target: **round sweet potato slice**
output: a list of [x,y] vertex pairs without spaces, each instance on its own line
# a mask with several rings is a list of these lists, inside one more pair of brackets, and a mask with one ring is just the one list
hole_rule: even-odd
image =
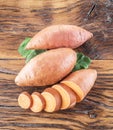
[[58,111],[61,107],[61,97],[58,91],[53,88],[48,88],[43,91],[45,92],[42,92],[42,96],[43,96],[46,102],[46,105],[44,109],[46,112],[53,112]]
[[32,101],[33,101],[31,108],[30,106],[31,111],[36,112],[40,112],[44,109],[45,105],[45,101],[42,95],[38,92],[33,92],[31,96],[32,97]]
[[27,92],[23,92],[19,95],[18,99],[18,103],[21,108],[25,109],[29,109],[32,104],[32,100],[31,95]]
[[76,102],[76,94],[71,90],[73,89],[71,89],[65,85],[61,83],[61,84],[52,85],[54,86],[52,88],[56,89],[60,94],[62,98],[62,104],[61,109],[64,110],[62,109],[67,109],[72,107],[75,106]]

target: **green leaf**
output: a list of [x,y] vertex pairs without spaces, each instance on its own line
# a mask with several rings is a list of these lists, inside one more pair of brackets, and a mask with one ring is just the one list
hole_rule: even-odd
[[[28,37],[26,38],[25,39],[21,44],[18,49],[18,51],[25,59],[26,57],[26,62],[29,62],[32,58],[41,53],[45,52],[47,50],[26,50],[25,48],[27,44],[28,44],[31,39],[31,38]],[[88,68],[91,62],[91,59],[83,54],[84,53],[77,53],[77,62],[72,71],[73,71],[73,72],[77,70],[84,69]]]
[[77,70],[84,69],[88,68],[91,62],[91,59],[83,54],[84,53],[77,53],[77,62],[72,71],[73,71],[73,72]]
[[77,53],[77,61],[78,61],[84,58],[84,55],[81,53]]
[[25,39],[20,45],[18,49],[18,51],[20,54],[21,55],[25,58],[28,56],[29,53],[30,55],[31,51],[32,50],[26,50],[25,48],[28,43],[28,42],[32,39],[28,37],[26,38]]
[[37,55],[46,51],[47,50],[32,50],[31,53],[28,54],[26,58],[26,63],[30,61],[31,59]]
[[27,50],[25,49],[27,44],[28,44],[31,39],[31,38],[28,37],[26,38],[25,39],[20,45],[18,49],[18,51],[25,59],[26,57],[26,63],[30,61],[32,58],[41,53],[47,50]]
[[89,57],[85,56],[84,59],[85,63],[86,61],[88,65],[89,64],[91,63],[91,59]]

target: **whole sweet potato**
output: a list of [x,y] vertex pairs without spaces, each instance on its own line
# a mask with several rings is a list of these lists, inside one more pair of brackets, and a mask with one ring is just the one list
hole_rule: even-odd
[[93,86],[96,80],[97,76],[97,71],[94,69],[81,69],[83,70],[79,70],[72,73],[64,79],[61,83],[65,84],[66,85],[72,89],[77,95],[77,102],[79,102],[85,98],[85,97]]
[[59,81],[68,74],[70,73],[73,68],[75,64],[77,59],[76,52],[69,48],[58,48],[60,49],[55,49],[47,51],[39,55],[38,55],[29,61],[23,68],[16,77],[15,82],[18,86],[43,86],[50,85],[54,84]]
[[50,26],[44,29],[39,32],[32,38],[28,44],[27,43],[26,49],[50,49],[63,47],[76,48],[83,44],[85,42],[93,36],[94,35],[90,32],[80,27],[72,25],[54,25]]

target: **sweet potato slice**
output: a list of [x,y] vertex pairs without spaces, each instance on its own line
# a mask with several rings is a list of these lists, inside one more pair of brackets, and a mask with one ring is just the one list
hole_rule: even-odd
[[23,92],[19,95],[18,99],[18,103],[21,108],[25,109],[29,109],[32,104],[32,100],[31,95],[27,92]]
[[53,88],[48,88],[43,91],[45,92],[42,92],[42,96],[43,96],[46,102],[46,105],[44,109],[46,112],[53,112],[58,111],[61,107],[61,97],[58,91]]
[[26,48],[29,49],[48,49],[59,48],[63,47],[76,48],[83,44],[85,42],[93,36],[93,34],[86,30],[80,27],[72,25],[54,25],[50,26],[46,28],[39,32],[31,39]]
[[88,93],[93,86],[97,77],[97,71],[93,69],[82,69],[84,70],[79,70],[75,72],[72,73],[64,79],[61,83],[65,84],[66,85],[72,89],[77,95],[77,102],[80,102]]
[[62,98],[62,104],[61,109],[64,110],[62,109],[67,109],[73,107],[76,103],[76,94],[71,90],[73,89],[71,89],[65,85],[61,83],[62,84],[57,84],[52,86],[52,88],[56,89],[60,94]]
[[31,108],[30,106],[31,111],[36,112],[40,112],[44,109],[45,105],[45,101],[43,97],[40,93],[36,92],[33,92],[31,96],[32,97],[32,101],[33,101]]
[[29,61],[23,68],[20,72],[15,79],[15,83],[19,86],[43,86],[50,85],[54,84],[59,81],[68,74],[70,73],[73,68],[75,64],[77,59],[76,52],[69,48],[58,48],[60,49],[55,49],[47,51],[39,55],[38,55]]
[[77,84],[72,81],[67,80],[65,81],[60,82],[68,86],[69,87],[77,94],[76,97],[77,102],[79,102],[83,99],[84,95],[84,94],[82,90]]

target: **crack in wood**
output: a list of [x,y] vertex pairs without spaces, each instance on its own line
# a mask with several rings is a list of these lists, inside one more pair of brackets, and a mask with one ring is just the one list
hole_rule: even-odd
[[91,7],[87,14],[87,17],[89,17],[96,7],[96,3],[94,3]]

